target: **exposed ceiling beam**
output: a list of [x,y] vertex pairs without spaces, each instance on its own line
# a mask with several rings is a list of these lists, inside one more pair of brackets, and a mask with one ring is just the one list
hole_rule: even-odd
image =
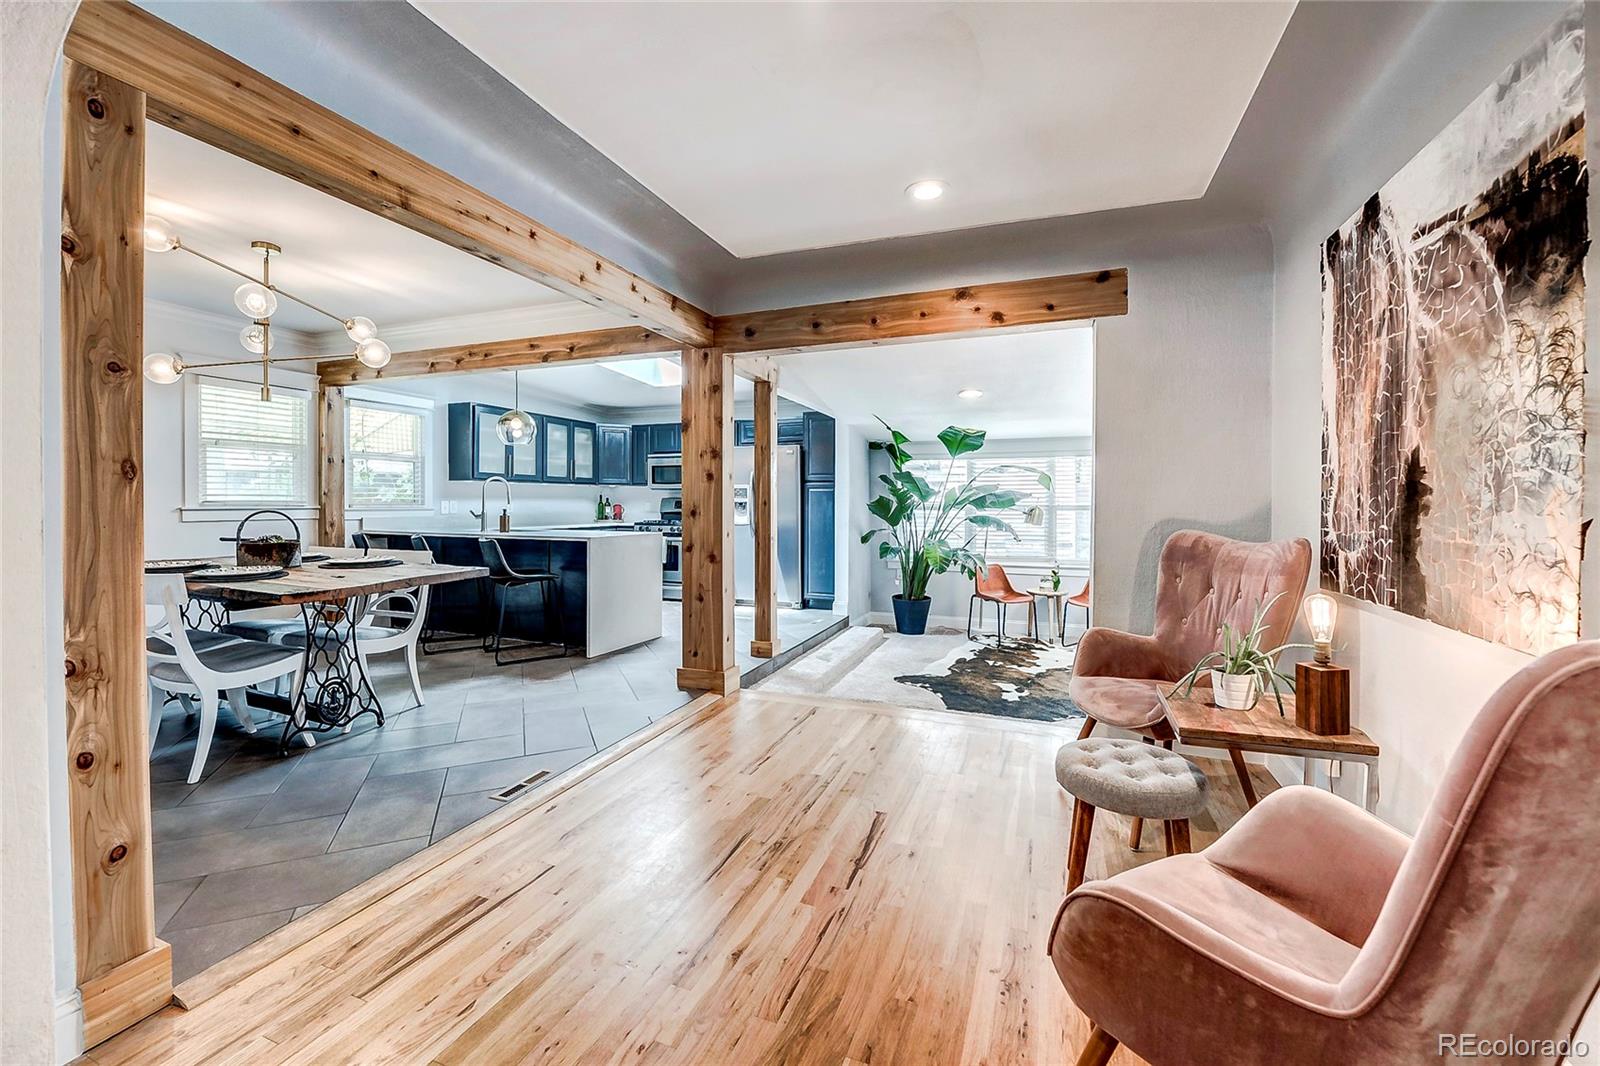
[[100,0],[80,6],[65,44],[67,56],[147,93],[147,117],[600,308],[634,320],[674,341],[703,346],[711,341],[711,318],[707,313],[603,257],[124,0]]
[[322,363],[317,370],[322,385],[344,385],[476,371],[507,370],[545,365],[654,354],[676,355],[679,347],[650,331],[635,326],[441,347],[396,353],[383,369],[368,368],[353,358]]
[[1124,268],[1046,278],[993,283],[724,316],[715,319],[715,345],[729,352],[787,352],[830,347],[848,347],[1056,323],[1127,314],[1128,278]]

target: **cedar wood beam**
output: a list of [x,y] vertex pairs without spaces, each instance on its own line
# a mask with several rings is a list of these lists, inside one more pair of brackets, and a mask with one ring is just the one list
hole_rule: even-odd
[[593,305],[632,320],[685,345],[710,343],[711,321],[709,314],[495,199],[124,0],[97,0],[80,6],[65,43],[66,56],[145,92],[148,118]]
[[830,347],[858,347],[892,341],[976,333],[994,329],[1026,327],[1127,314],[1128,278],[1124,268],[1043,278],[969,285],[953,288],[721,316],[715,318],[715,345],[730,353],[798,351]]
[[353,358],[319,364],[319,380],[324,386],[364,383],[432,375],[509,369],[651,354],[677,354],[678,347],[649,330],[636,326],[440,347],[394,354],[387,365],[380,369],[368,368]]

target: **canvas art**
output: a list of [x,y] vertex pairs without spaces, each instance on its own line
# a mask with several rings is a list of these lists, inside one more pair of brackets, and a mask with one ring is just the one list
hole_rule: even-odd
[[1521,650],[1539,654],[1577,639],[1583,522],[1585,325],[1583,260],[1588,246],[1586,167],[1583,144],[1583,31],[1576,8],[1330,236],[1322,249],[1323,347],[1323,452],[1320,553],[1322,586]]

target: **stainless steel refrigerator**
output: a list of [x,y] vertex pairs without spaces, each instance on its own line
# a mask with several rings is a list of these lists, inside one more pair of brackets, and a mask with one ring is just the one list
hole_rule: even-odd
[[[775,490],[776,532],[778,557],[776,598],[782,606],[798,607],[802,604],[801,551],[802,526],[801,517],[802,486],[799,445],[784,445],[777,448]],[[735,447],[733,455],[734,499],[735,586],[736,602],[753,604],[755,591],[754,565],[755,555],[751,487],[754,465],[754,447]]]

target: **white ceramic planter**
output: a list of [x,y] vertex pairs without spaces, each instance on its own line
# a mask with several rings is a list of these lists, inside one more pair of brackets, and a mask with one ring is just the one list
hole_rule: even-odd
[[1215,702],[1218,707],[1234,710],[1250,710],[1259,699],[1258,681],[1254,675],[1230,675],[1213,668],[1210,672]]

